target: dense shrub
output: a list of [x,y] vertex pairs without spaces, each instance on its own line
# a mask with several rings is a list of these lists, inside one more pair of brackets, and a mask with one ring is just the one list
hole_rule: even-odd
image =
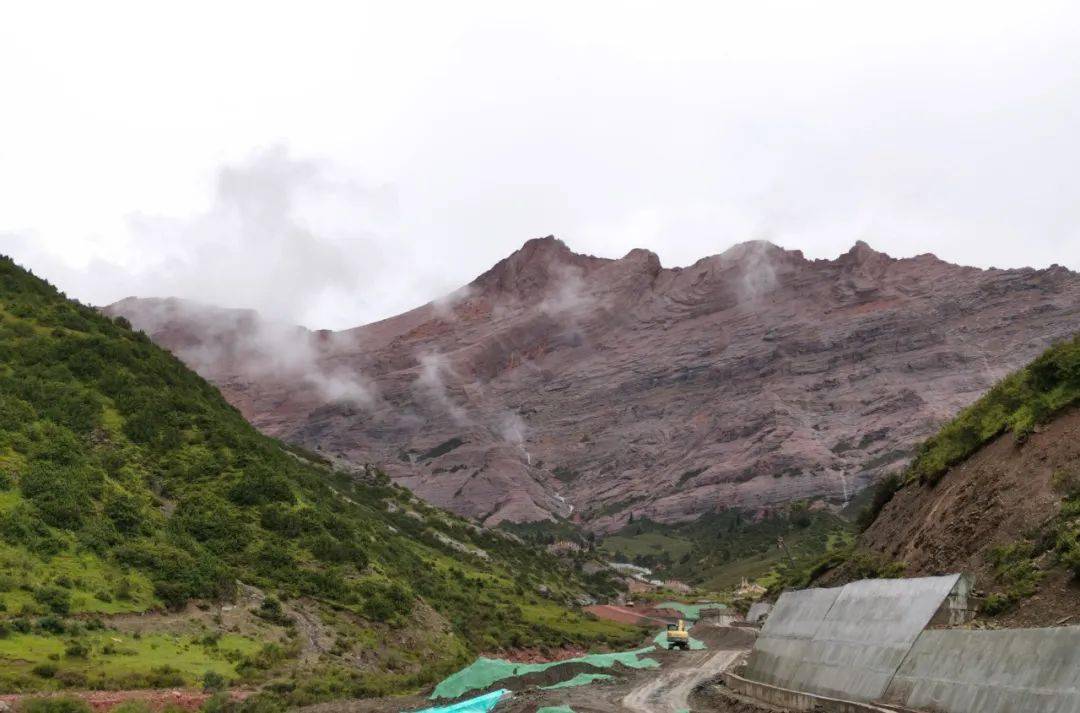
[[867,529],[876,519],[882,510],[891,500],[902,484],[902,480],[899,475],[893,474],[887,476],[878,482],[874,487],[872,500],[865,510],[860,513],[857,519],[857,526],[862,531]]
[[67,614],[70,610],[71,602],[71,597],[70,592],[65,589],[59,587],[45,586],[37,589],[32,593],[35,600],[45,606],[50,611],[56,614],[63,615]]
[[81,699],[73,697],[44,697],[26,699],[19,704],[18,709],[19,713],[91,713],[91,707]]

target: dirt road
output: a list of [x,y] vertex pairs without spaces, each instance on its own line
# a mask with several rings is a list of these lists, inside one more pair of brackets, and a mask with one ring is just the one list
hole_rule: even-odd
[[690,695],[695,686],[716,676],[735,662],[743,650],[693,651],[684,654],[678,665],[638,684],[621,700],[624,709],[638,713],[677,713],[690,710]]

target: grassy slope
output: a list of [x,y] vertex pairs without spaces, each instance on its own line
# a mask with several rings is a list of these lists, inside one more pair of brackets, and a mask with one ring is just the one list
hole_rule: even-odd
[[[211,386],[121,320],[115,322],[75,302],[5,258],[0,258],[0,576],[0,690],[23,690],[81,685],[104,687],[193,683],[202,670],[259,682],[293,669],[302,642],[291,626],[279,626],[283,642],[260,648],[252,639],[207,646],[169,637],[135,646],[123,631],[108,632],[108,615],[183,607],[190,601],[213,602],[234,599],[239,582],[323,611],[322,619],[339,624],[333,653],[323,654],[315,668],[277,686],[299,700],[340,695],[378,694],[421,686],[481,651],[511,646],[626,641],[636,632],[619,627],[581,627],[583,619],[560,606],[582,591],[580,581],[546,555],[420,503],[372,469],[361,476],[335,472],[256,432]],[[409,628],[419,612],[434,611],[445,632],[422,627],[403,647],[394,630]],[[379,652],[400,647],[360,671],[345,664],[374,644]],[[436,531],[490,554],[490,559],[463,554],[435,538]]]

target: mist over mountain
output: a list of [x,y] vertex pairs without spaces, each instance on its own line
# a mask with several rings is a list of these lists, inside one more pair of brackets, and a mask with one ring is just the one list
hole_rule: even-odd
[[765,511],[796,499],[819,499],[839,506],[881,475],[905,467],[917,444],[986,389],[1080,325],[1080,276],[1064,268],[987,270],[949,264],[929,254],[897,260],[860,242],[835,260],[812,260],[764,241],[744,243],[683,268],[664,268],[654,253],[637,249],[616,260],[577,254],[556,238],[535,239],[445,298],[385,320],[342,331],[316,331],[268,322],[253,312],[221,309],[184,301],[128,298],[105,309],[123,315],[209,380],[262,431],[351,463],[377,462],[398,482],[431,502],[489,523],[565,517],[598,529],[615,529],[633,514],[663,521],[687,520],[709,511],[737,508]]

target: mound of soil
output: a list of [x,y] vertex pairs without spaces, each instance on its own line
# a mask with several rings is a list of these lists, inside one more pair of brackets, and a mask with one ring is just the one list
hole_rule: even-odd
[[496,690],[502,688],[518,691],[533,687],[539,687],[548,686],[569,680],[580,673],[599,673],[619,677],[629,669],[617,663],[609,668],[599,668],[584,662],[571,662],[543,670],[500,680],[488,690]]
[[696,708],[712,711],[716,713],[772,713],[786,711],[784,709],[757,702],[738,696],[720,685],[708,684],[694,690],[692,700]]
[[705,643],[710,650],[725,649],[748,649],[752,647],[757,637],[757,629],[712,625],[714,624],[699,623],[691,629],[691,636]]

